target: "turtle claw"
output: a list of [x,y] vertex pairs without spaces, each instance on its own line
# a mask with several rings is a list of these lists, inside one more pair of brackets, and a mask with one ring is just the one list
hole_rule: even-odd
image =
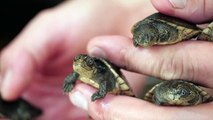
[[64,83],[63,87],[63,91],[64,93],[68,93],[69,92],[73,89],[74,85],[68,83]]

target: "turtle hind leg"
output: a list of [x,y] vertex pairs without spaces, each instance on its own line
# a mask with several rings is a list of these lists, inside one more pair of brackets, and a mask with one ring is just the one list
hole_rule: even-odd
[[77,80],[79,76],[80,75],[76,72],[73,72],[67,76],[64,81],[63,88],[64,93],[70,92],[73,88],[75,83]]
[[104,97],[105,97],[105,96],[107,93],[107,81],[102,81],[99,86],[99,90],[91,96],[91,100],[94,101],[98,99],[100,99]]

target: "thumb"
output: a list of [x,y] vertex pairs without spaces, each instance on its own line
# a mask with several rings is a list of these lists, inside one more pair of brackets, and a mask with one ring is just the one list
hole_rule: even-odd
[[213,19],[213,1],[211,0],[152,0],[152,3],[157,10],[165,14],[177,17],[190,21],[197,23],[198,23],[211,20]]

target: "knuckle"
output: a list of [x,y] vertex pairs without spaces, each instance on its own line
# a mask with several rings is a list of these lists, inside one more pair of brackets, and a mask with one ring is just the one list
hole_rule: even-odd
[[197,68],[195,62],[189,53],[180,51],[181,52],[177,52],[174,54],[168,55],[167,57],[163,57],[160,61],[159,63],[159,67],[155,67],[157,68],[156,73],[157,71],[160,77],[160,78],[168,80],[175,79],[194,79],[195,76],[194,76],[197,70]]
[[182,60],[178,59],[178,60],[173,56],[170,58],[166,58],[162,59],[159,66],[160,66],[159,69],[159,76],[162,78],[167,80],[180,78],[181,75],[182,77],[183,71],[183,65]]
[[47,18],[52,17],[53,12],[54,13],[52,8],[48,8],[50,9],[46,9],[39,12],[36,16],[38,18],[46,19]]

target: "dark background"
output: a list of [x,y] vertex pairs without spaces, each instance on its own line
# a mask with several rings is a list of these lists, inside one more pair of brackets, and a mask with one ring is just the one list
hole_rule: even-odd
[[64,1],[62,0],[5,0],[0,2],[0,44],[0,49],[10,42],[23,28],[37,13],[43,9],[52,7]]

